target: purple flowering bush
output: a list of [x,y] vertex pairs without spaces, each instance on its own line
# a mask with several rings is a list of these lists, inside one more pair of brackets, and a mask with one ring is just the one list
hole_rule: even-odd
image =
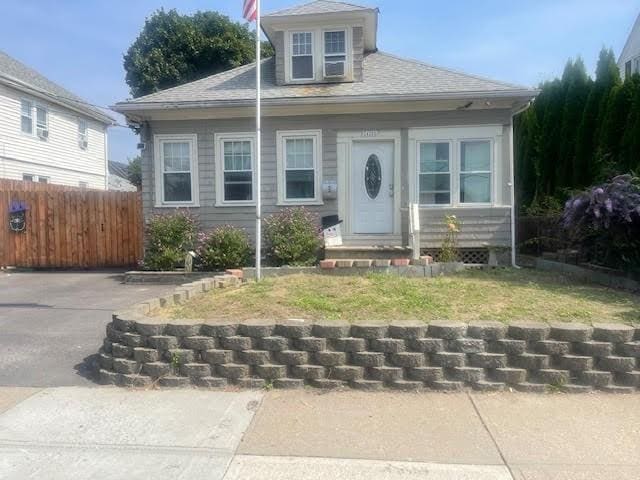
[[565,205],[562,221],[572,240],[592,262],[615,268],[636,272],[640,272],[640,179],[631,175],[622,175],[614,178],[608,183],[593,187],[569,199]]
[[178,267],[184,266],[185,257],[188,251],[194,249],[198,228],[197,221],[188,211],[178,210],[172,213],[152,216],[148,222],[146,229],[147,242],[143,264],[144,268],[152,270],[172,270]]
[[300,208],[287,208],[266,218],[264,222],[264,238],[269,259],[277,266],[287,265],[294,266],[314,265],[318,259],[318,255],[321,245],[321,234],[318,216],[302,207]]
[[200,268],[204,270],[215,271],[223,270],[229,268],[240,268],[248,265],[251,258],[252,252],[247,234],[244,230],[229,225],[225,225],[216,228],[209,232],[203,232],[198,235],[198,245],[197,254],[201,263]]

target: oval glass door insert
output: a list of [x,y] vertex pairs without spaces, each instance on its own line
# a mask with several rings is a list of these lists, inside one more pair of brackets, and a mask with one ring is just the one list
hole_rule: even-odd
[[381,164],[377,155],[371,153],[366,163],[364,174],[364,181],[367,194],[371,199],[375,199],[379,194],[382,182],[382,173]]

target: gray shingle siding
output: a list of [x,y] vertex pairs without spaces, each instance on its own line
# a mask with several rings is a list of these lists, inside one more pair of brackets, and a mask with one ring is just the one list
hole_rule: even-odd
[[284,31],[279,31],[275,33],[273,40],[273,44],[275,52],[275,80],[277,85],[285,85],[285,50]]
[[363,82],[363,71],[364,49],[364,32],[363,27],[353,27],[352,32],[353,54],[353,80],[356,82]]
[[[356,115],[334,115],[263,118],[262,154],[263,182],[263,209],[265,216],[277,211],[276,144],[276,130],[323,129],[322,145],[323,149],[322,172],[324,180],[337,180],[337,133],[341,130],[361,130],[365,125],[367,129],[401,129],[402,206],[406,205],[408,197],[408,158],[408,128],[456,125],[503,124],[508,139],[508,127],[510,120],[510,110],[477,110],[466,111],[399,113]],[[231,224],[244,228],[253,236],[255,217],[255,207],[216,207],[215,182],[215,154],[214,133],[249,132],[255,129],[255,121],[251,118],[219,120],[154,121],[142,134],[147,146],[143,154],[143,206],[146,219],[153,213],[167,213],[170,208],[154,208],[153,134],[195,133],[198,137],[198,167],[199,173],[200,207],[192,209],[205,229],[224,224]],[[510,240],[509,227],[509,208],[485,209],[453,209],[461,217],[465,226],[460,237],[461,246],[481,246],[483,242],[508,245]],[[422,244],[426,247],[438,246],[441,241],[441,225],[445,210],[426,210],[422,211]],[[307,207],[321,215],[338,214],[338,202],[330,199],[320,206]],[[508,157],[503,154],[504,173],[503,188],[508,195]]]

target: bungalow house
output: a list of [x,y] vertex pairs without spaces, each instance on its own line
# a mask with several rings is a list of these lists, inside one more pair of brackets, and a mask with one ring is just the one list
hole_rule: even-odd
[[[336,1],[320,0],[262,16],[262,30],[275,49],[275,57],[262,61],[262,199],[264,216],[288,206],[304,206],[323,216],[337,214],[342,221],[343,245],[327,251],[327,255],[355,255],[357,250],[386,249],[397,251],[409,245],[409,204],[419,204],[421,249],[429,251],[441,246],[444,215],[455,214],[463,221],[460,243],[467,260],[486,259],[486,244],[510,247],[512,239],[513,171],[512,116],[526,107],[537,93],[529,88],[479,77],[384,53],[377,48],[378,10]],[[194,210],[205,227],[231,223],[253,233],[255,218],[255,63],[115,105],[114,109],[140,126],[144,149],[142,162],[144,211],[146,216],[180,206]]]
[[0,51],[0,178],[48,183],[104,190],[108,187],[107,146],[107,128],[115,122],[112,118],[75,95],[19,61]]
[[628,78],[633,74],[640,74],[640,15],[638,15],[618,60],[618,65],[622,79]]

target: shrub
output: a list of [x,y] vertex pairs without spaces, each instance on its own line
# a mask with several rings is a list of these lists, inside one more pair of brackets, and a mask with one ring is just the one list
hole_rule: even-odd
[[573,242],[592,262],[615,268],[622,268],[629,271],[640,271],[640,179],[631,175],[622,175],[614,178],[608,183],[593,187],[573,197],[566,202],[563,218],[563,225],[568,231]]
[[199,236],[199,244],[197,252],[204,270],[223,270],[229,268],[237,268],[247,266],[251,257],[251,249],[247,235],[244,231],[232,226],[221,226],[207,233],[201,233]]
[[445,236],[441,248],[439,258],[440,262],[454,262],[458,261],[459,255],[457,244],[461,223],[455,215],[446,215],[444,219],[445,230]]
[[277,266],[286,265],[299,266],[316,264],[318,257],[318,253],[321,246],[320,231],[318,227],[318,217],[304,208],[288,208],[267,218],[264,223],[264,236],[268,257]]
[[145,268],[153,270],[172,270],[179,266],[183,266],[187,252],[194,248],[197,231],[197,222],[188,212],[179,210],[174,213],[154,216],[149,220],[146,230],[147,245],[143,264]]

